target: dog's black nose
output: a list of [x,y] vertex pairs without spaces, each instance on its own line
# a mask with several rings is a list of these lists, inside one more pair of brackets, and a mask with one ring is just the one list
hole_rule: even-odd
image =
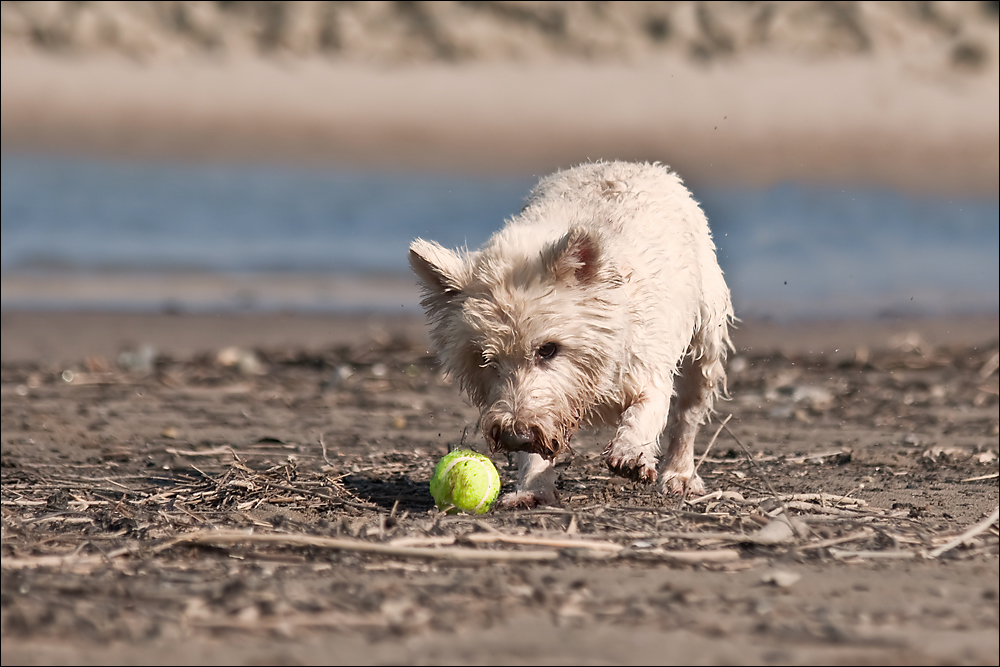
[[534,448],[530,432],[526,433],[519,433],[513,430],[507,429],[503,429],[500,434],[498,440],[501,447],[507,451],[530,451]]

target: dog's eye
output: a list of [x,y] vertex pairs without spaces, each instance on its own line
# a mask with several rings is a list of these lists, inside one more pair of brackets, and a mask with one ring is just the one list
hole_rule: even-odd
[[548,361],[552,359],[557,355],[559,348],[557,344],[553,342],[547,342],[538,348],[536,352],[537,357],[541,360]]

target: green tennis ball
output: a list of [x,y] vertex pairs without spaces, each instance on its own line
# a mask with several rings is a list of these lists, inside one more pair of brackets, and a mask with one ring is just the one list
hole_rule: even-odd
[[501,486],[499,475],[492,461],[484,455],[468,450],[456,450],[443,457],[437,465],[430,482],[430,491],[439,509],[451,513],[463,511],[479,514],[487,512],[498,497]]

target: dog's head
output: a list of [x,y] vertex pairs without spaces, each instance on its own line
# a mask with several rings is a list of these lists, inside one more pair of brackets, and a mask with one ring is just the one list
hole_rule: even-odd
[[550,458],[566,447],[578,426],[595,404],[617,390],[626,325],[625,307],[621,274],[602,250],[602,239],[596,230],[575,226],[553,240],[542,242],[530,226],[511,225],[493,237],[482,250],[472,253],[451,251],[435,243],[418,239],[410,246],[409,261],[423,288],[423,305],[431,325],[431,341],[447,373],[457,379],[481,413],[481,430],[493,450],[534,452]]

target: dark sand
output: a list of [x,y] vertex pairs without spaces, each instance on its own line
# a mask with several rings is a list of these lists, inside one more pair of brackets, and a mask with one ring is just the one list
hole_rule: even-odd
[[[740,493],[685,505],[609,474],[599,458],[607,433],[583,432],[561,466],[561,508],[442,518],[425,490],[432,466],[477,415],[437,372],[421,321],[409,318],[272,315],[128,315],[4,312],[2,316],[2,592],[0,616],[3,664],[343,663],[660,664],[997,664],[999,544],[996,524],[956,547],[933,553],[998,506],[998,318],[783,325],[747,322],[738,330],[729,379],[733,398],[719,408],[733,432],[759,459],[751,467],[733,438],[723,433],[700,470],[711,490]],[[549,561],[473,561],[360,553],[357,544],[424,546],[505,557],[548,552]],[[347,538],[350,547],[177,541],[206,530],[235,530],[290,539]],[[804,534],[764,545],[758,532],[780,510],[767,483],[787,501]],[[502,543],[491,531],[510,536],[611,542],[615,551]],[[255,352],[231,354],[237,366],[220,365],[218,352],[229,345]],[[147,367],[140,355],[118,355],[146,344],[159,353]],[[506,485],[512,481],[503,457],[495,457]],[[716,430],[708,426],[699,438],[699,453]]]

